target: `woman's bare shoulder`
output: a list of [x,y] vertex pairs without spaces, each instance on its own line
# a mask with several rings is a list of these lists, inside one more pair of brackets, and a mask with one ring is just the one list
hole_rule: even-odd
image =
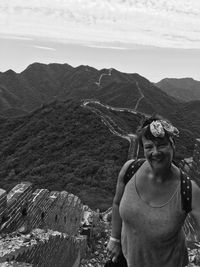
[[194,180],[191,180],[192,188],[192,196],[193,198],[198,199],[199,203],[198,204],[200,203],[200,188]]
[[125,188],[124,177],[127,170],[130,165],[133,161],[136,161],[133,159],[126,161],[125,163],[122,167],[119,173],[118,177],[116,190],[115,195],[113,202],[114,203],[117,205],[119,205],[120,202]]

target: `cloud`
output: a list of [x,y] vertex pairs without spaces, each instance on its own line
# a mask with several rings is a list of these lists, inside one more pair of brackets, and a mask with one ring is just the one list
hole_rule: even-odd
[[102,45],[94,45],[96,44],[88,45],[90,44],[86,45],[85,46],[93,48],[108,49],[124,50],[128,49],[129,48],[116,46]]
[[47,47],[43,46],[33,45],[34,48],[46,50],[56,51],[56,49],[55,48]]
[[33,38],[21,36],[17,36],[11,35],[0,34],[0,38],[3,39],[19,40],[30,41],[34,40],[33,39]]
[[27,37],[38,36],[64,42],[73,42],[84,43],[90,45],[94,45],[98,42],[108,43],[113,42],[121,42],[125,44],[138,44],[163,47],[192,48],[200,48],[200,1],[194,0],[170,0],[166,1],[160,0],[72,0],[63,1],[65,0],[36,0],[32,1],[22,0],[1,0],[0,5],[0,33],[9,34],[22,35]]

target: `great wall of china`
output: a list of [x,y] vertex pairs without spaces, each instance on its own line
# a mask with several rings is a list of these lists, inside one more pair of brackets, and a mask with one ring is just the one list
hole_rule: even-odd
[[0,266],[26,266],[25,263],[32,264],[29,266],[62,266],[77,267],[86,250],[86,237],[79,235],[79,230],[83,214],[83,205],[78,197],[65,191],[61,192],[50,192],[45,189],[38,189],[33,192],[31,183],[23,182],[15,186],[7,195],[4,189],[0,189],[0,250]]
[[[0,266],[22,266],[57,267],[76,267],[80,266],[80,261],[84,256],[86,251],[87,237],[79,234],[80,227],[84,214],[84,207],[78,197],[65,191],[59,192],[50,192],[46,189],[38,189],[33,192],[32,185],[28,182],[24,182],[16,185],[8,194],[5,190],[0,189]],[[182,166],[194,180],[196,180],[200,186],[200,139],[196,139],[193,157],[188,166],[187,161],[183,162]],[[105,216],[112,211],[109,208],[108,212],[101,213]]]

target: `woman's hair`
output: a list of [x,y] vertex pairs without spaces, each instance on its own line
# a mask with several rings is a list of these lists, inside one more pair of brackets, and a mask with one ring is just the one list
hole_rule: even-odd
[[[140,146],[143,147],[142,137],[144,137],[149,140],[156,141],[154,140],[163,139],[165,136],[169,141],[170,142],[174,142],[174,138],[173,137],[175,134],[166,130],[165,131],[165,127],[161,126],[163,132],[163,136],[159,135],[159,133],[157,134],[153,134],[151,124],[152,126],[152,122],[156,122],[154,123],[155,125],[158,121],[162,126],[162,121],[164,126],[165,123],[171,127],[173,127],[169,121],[165,119],[158,115],[154,115],[152,116],[147,118],[146,116],[142,121],[141,124],[138,128],[136,132],[138,140]],[[174,129],[178,130],[174,127]]]

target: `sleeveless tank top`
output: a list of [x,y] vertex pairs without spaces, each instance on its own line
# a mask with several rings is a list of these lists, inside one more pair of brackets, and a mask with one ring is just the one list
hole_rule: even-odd
[[182,228],[186,216],[181,206],[181,198],[180,185],[168,202],[158,207],[153,207],[147,204],[139,195],[137,191],[135,179],[135,174],[126,185],[123,196],[121,200],[119,210],[122,221],[122,225],[121,240],[123,253],[127,261],[128,267],[182,267],[188,265],[188,257],[184,234]]

